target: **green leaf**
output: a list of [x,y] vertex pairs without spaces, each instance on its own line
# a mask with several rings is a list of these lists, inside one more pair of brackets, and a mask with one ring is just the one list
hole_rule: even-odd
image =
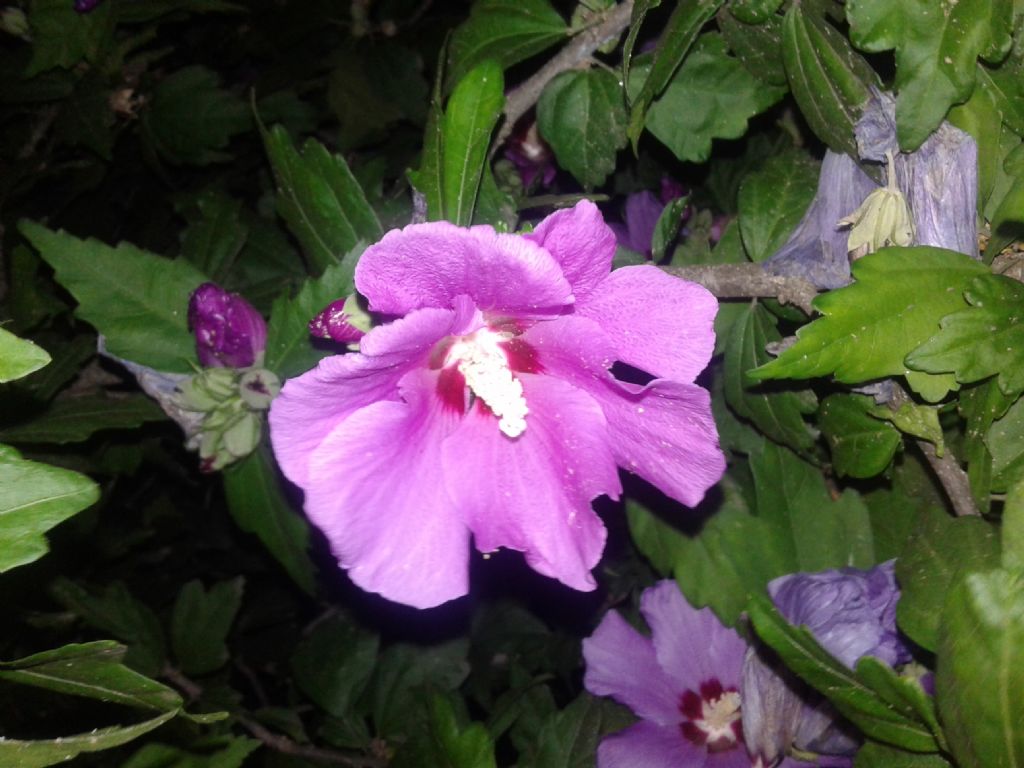
[[188,581],[180,590],[173,609],[170,631],[172,650],[181,670],[188,675],[204,675],[215,671],[225,664],[229,657],[226,639],[241,604],[244,582],[242,576],[233,579],[216,583],[207,592],[199,580]]
[[657,263],[663,260],[669,247],[676,238],[682,228],[683,220],[682,216],[689,203],[689,195],[669,201],[663,209],[656,223],[651,244],[652,259]]
[[61,522],[93,504],[99,497],[99,488],[88,478],[76,472],[23,459],[12,449],[0,445],[0,573],[33,562],[47,553],[48,545],[43,534]]
[[265,447],[261,447],[223,473],[229,512],[242,530],[255,535],[284,568],[292,579],[303,591],[312,594],[315,588],[315,570],[308,553],[310,537],[309,525],[290,504],[282,487],[282,479]]
[[999,275],[986,274],[971,281],[964,294],[970,308],[949,314],[941,319],[941,330],[906,356],[907,366],[931,373],[953,372],[960,383],[969,383],[997,375],[999,388],[1009,397],[1015,397],[1024,392],[1024,322],[1024,287],[1018,281]]
[[923,510],[916,529],[896,563],[896,574],[901,587],[901,598],[897,606],[897,619],[900,629],[915,642],[927,650],[935,650],[939,641],[938,631],[942,606],[950,590],[965,573],[998,566],[999,558],[999,541],[996,528],[981,519],[953,518],[940,509],[928,508]]
[[56,580],[51,587],[52,596],[67,608],[80,616],[86,623],[123,641],[129,646],[124,660],[131,668],[148,675],[156,675],[162,670],[166,657],[166,644],[161,623],[154,611],[131,594],[123,583],[115,582],[107,586],[103,593],[98,595],[63,577]]
[[548,721],[541,731],[536,755],[531,765],[535,768],[588,768],[593,765],[598,744],[603,736],[631,724],[633,719],[624,709],[608,700],[583,693],[560,712]]
[[745,178],[739,189],[738,202],[740,231],[746,251],[752,261],[761,262],[769,258],[785,243],[804,215],[816,192],[819,172],[818,164],[804,153],[789,152],[768,159],[761,168]]
[[912,753],[869,741],[858,750],[854,763],[854,768],[953,768],[951,764],[939,754],[928,754]]
[[636,0],[632,9],[629,28],[623,45],[622,60],[622,82],[626,83],[630,82],[630,72],[635,44],[644,21],[648,13],[661,5],[661,0]]
[[559,165],[570,172],[585,187],[589,189],[602,184],[615,167],[616,154],[626,145],[626,113],[623,90],[617,78],[607,70],[594,68],[586,70],[573,70],[560,74],[545,87],[537,106],[537,125],[542,136],[551,145]]
[[889,466],[902,441],[898,430],[891,425],[870,415],[874,404],[872,398],[861,395],[833,394],[827,397],[822,403],[819,418],[819,425],[827,440],[831,453],[833,467],[839,475],[860,478],[872,477],[882,472]]
[[950,750],[959,765],[1014,766],[1024,763],[1024,649],[1024,586],[1019,573],[998,570],[985,573],[970,573],[950,593],[942,614],[935,683],[938,708],[946,729]]
[[965,422],[963,458],[967,463],[967,472],[973,497],[980,511],[984,514],[988,512],[991,502],[990,494],[992,485],[993,458],[986,443],[987,436],[994,421],[1003,415],[1013,402],[1013,398],[1007,398],[998,387],[996,379],[990,378],[976,385],[965,387],[959,397],[959,410]]
[[224,152],[232,137],[251,128],[252,121],[250,112],[242,97],[220,87],[220,77],[216,72],[201,66],[187,66],[168,75],[157,85],[141,115],[141,126],[145,137],[156,151],[173,164],[205,165],[230,159],[230,155]]
[[51,360],[50,354],[30,340],[21,339],[0,327],[0,383],[5,383],[22,378],[47,365]]
[[469,19],[456,29],[449,47],[449,66],[447,76],[449,87],[461,80],[475,67],[489,59],[496,60],[504,70],[566,39],[569,31],[562,18],[546,0],[482,0],[473,5]]
[[309,321],[334,301],[355,293],[353,278],[354,268],[362,249],[361,245],[343,257],[341,263],[329,266],[320,277],[307,280],[293,299],[283,295],[274,302],[268,325],[265,365],[282,379],[290,378],[313,368],[325,354],[325,350],[315,348],[312,343],[309,330]]
[[195,362],[195,343],[187,324],[187,307],[190,295],[207,278],[184,260],[173,261],[139,249],[125,242],[114,248],[92,239],[81,240],[63,231],[55,232],[31,221],[22,221],[18,228],[56,272],[56,279],[80,302],[75,314],[94,326],[106,339],[106,346],[111,354],[166,372],[191,373]]
[[977,87],[967,102],[953,107],[948,114],[948,119],[951,124],[968,133],[976,142],[978,153],[978,211],[983,214],[989,202],[1003,162],[1002,131],[1002,124],[991,117],[999,111],[993,92],[989,88]]
[[93,63],[97,62],[113,43],[114,27],[114,13],[109,4],[101,5],[86,15],[78,14],[71,5],[60,0],[32,0],[28,16],[32,39],[32,57],[24,76],[30,78],[39,73],[56,67],[70,69],[84,60]]
[[63,693],[137,708],[162,712],[176,712],[183,704],[182,698],[176,691],[136,672],[123,664],[126,647],[112,641],[105,640],[81,644],[72,644],[10,662],[0,662],[0,679]]
[[758,636],[774,650],[789,669],[829,699],[839,712],[869,737],[905,749],[917,752],[936,752],[938,746],[930,730],[919,718],[908,714],[905,707],[895,708],[881,697],[858,675],[852,672],[821,648],[810,631],[803,627],[794,627],[783,618],[765,595],[758,595],[750,603],[748,613]]
[[943,433],[939,420],[939,407],[925,406],[908,400],[900,404],[894,411],[891,407],[882,405],[874,406],[868,411],[871,416],[891,423],[902,432],[933,443],[936,447],[938,456],[942,457],[944,449]]
[[138,724],[95,729],[90,732],[48,740],[25,741],[8,738],[0,740],[0,763],[11,768],[41,768],[64,763],[83,753],[97,752],[123,745],[157,728],[174,717],[177,711],[170,711]]
[[136,751],[127,761],[120,764],[120,768],[240,768],[250,754],[261,746],[261,742],[255,739],[226,736],[202,738],[201,746],[197,745],[198,751],[189,751],[160,742],[149,742]]
[[379,637],[363,629],[348,616],[336,615],[317,625],[312,633],[301,640],[290,661],[296,685],[321,708],[336,717],[344,718],[365,689],[376,663],[379,644]]
[[886,703],[909,720],[914,720],[923,724],[931,731],[939,747],[946,748],[942,728],[937,718],[934,699],[926,692],[918,678],[913,678],[899,674],[886,663],[873,656],[864,656],[856,663],[856,676]]
[[473,723],[464,729],[459,727],[452,704],[443,696],[436,696],[431,700],[430,713],[431,733],[436,750],[434,759],[428,764],[448,768],[496,768],[493,741],[487,731],[481,723]]
[[471,225],[482,174],[485,166],[491,135],[504,106],[504,80],[500,65],[491,59],[475,67],[457,84],[447,105],[442,122],[443,142],[441,176],[444,218],[460,226]]
[[803,116],[817,136],[834,151],[858,157],[853,129],[863,107],[870,98],[869,85],[878,85],[878,79],[869,65],[850,46],[845,38],[823,18],[807,12],[805,5],[793,4],[786,14],[783,26],[783,59],[790,88]]
[[[851,269],[855,281],[852,285],[818,296],[812,305],[825,316],[801,328],[797,333],[798,340],[775,360],[750,373],[755,378],[805,378],[832,374],[839,382],[852,383],[911,373],[904,364],[905,356],[934,334],[944,316],[964,307],[963,293],[974,277],[987,272],[983,264],[957,252],[931,247],[884,248],[855,261]],[[928,400],[938,400],[956,383],[945,378],[929,379],[927,373],[908,376],[908,382]]]
[[1019,484],[1011,488],[1007,496],[1004,506],[1001,531],[1002,547],[1002,564],[1005,569],[1024,573],[1024,484]]
[[[704,162],[710,157],[713,138],[739,138],[746,132],[748,119],[763,111],[781,98],[786,90],[770,86],[752,76],[738,60],[729,55],[724,39],[719,34],[707,33],[701,37],[674,77],[666,83],[664,94],[648,108],[640,96],[634,101],[633,115],[642,107],[646,115],[645,127],[683,162]],[[631,92],[647,68],[638,62],[632,71]],[[706,3],[702,2],[680,4],[677,9],[703,8]],[[645,85],[655,76],[657,58]]]
[[1018,135],[1024,135],[1024,90],[1022,90],[1022,79],[1024,79],[1024,50],[1018,45],[1001,65],[995,68],[990,68],[979,64],[977,69],[978,85],[991,94],[1003,122]]
[[729,12],[742,22],[748,24],[755,25],[763,23],[771,18],[782,5],[782,0],[731,0],[728,7]]
[[992,63],[998,63],[1010,49],[1012,0],[964,0],[951,4],[938,0],[893,3],[889,0],[850,0],[846,7],[852,42],[862,50],[873,53],[894,50],[896,63],[895,88],[897,92],[896,119],[899,144],[904,151],[914,151],[942,121],[951,105],[965,101],[969,98],[975,85],[976,61],[979,56]]
[[265,146],[278,187],[277,208],[303,249],[311,266],[317,274],[343,259],[360,242],[376,242],[383,234],[381,226],[363,191],[342,157],[331,153],[315,139],[307,139],[300,154],[283,126],[275,126],[268,131],[261,128]]
[[228,277],[229,271],[244,246],[249,235],[248,229],[240,218],[242,203],[217,190],[209,190],[195,200],[196,215],[190,217],[190,222],[182,237],[181,256],[217,283],[221,283]]
[[992,457],[992,490],[996,492],[1006,491],[1024,478],[1024,399],[1018,399],[1001,417],[993,422],[983,439]]
[[748,24],[740,21],[727,10],[718,12],[717,19],[719,29],[733,53],[754,77],[770,85],[777,86],[787,86],[787,78],[782,56],[782,36],[783,18],[776,16],[770,17],[767,21],[757,24]]
[[134,429],[148,422],[166,420],[164,412],[149,397],[139,394],[114,398],[101,395],[90,395],[55,400],[46,410],[23,423],[0,430],[0,440],[13,443],[49,443],[62,444],[85,441],[99,431],[115,429]]
[[427,219],[433,221],[445,219],[445,205],[443,181],[444,147],[444,114],[441,101],[440,83],[438,79],[435,86],[426,121],[420,166],[418,170],[408,172],[409,180],[418,192],[425,197],[427,209]]
[[[690,78],[682,78],[676,73],[704,25],[711,19],[722,4],[722,0],[697,0],[690,2],[677,4],[658,40],[650,68],[643,73],[642,85],[637,85],[638,91],[636,97],[630,96],[631,108],[627,133],[635,151],[641,133],[645,125],[657,136],[656,132],[651,129],[648,111],[653,101],[664,92],[671,82],[685,81]],[[634,85],[631,77],[628,81],[631,95]],[[714,86],[709,83],[704,87],[713,92]],[[683,116],[680,111],[676,117]]]
[[770,356],[765,350],[766,344],[781,340],[774,317],[758,304],[747,305],[733,324],[725,350],[723,369],[726,401],[739,416],[751,422],[769,438],[798,451],[806,451],[815,443],[815,437],[802,417],[815,409],[813,393],[782,390],[751,381],[745,376],[746,371],[770,360]]

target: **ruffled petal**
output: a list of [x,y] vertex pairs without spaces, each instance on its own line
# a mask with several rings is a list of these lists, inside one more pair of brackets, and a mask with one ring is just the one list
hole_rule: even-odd
[[608,371],[615,358],[615,350],[601,327],[593,320],[572,316],[539,323],[528,330],[521,337],[535,352],[539,364],[549,374],[569,381],[598,400],[608,422],[608,434],[617,464],[650,482],[666,494],[688,506],[696,506],[709,488],[719,481],[725,469],[725,458],[718,444],[717,430],[710,410],[710,397],[707,391],[695,385],[657,379],[643,388],[617,381]]
[[701,285],[673,277],[651,264],[622,268],[613,272],[592,292],[578,299],[574,313],[596,320],[614,345],[618,359],[657,377],[691,384],[708,363],[715,345],[713,323],[718,307],[717,299]]
[[615,233],[605,222],[597,206],[588,200],[582,200],[572,208],[555,212],[540,222],[532,233],[525,235],[526,239],[533,241],[547,250],[560,265],[578,301],[597,287],[609,274],[615,253],[616,241]]
[[426,371],[415,371],[402,380],[401,391],[404,401],[380,401],[354,412],[321,443],[311,457],[305,505],[309,518],[325,533],[340,564],[359,587],[418,608],[428,608],[465,594],[468,589],[468,560],[469,530],[446,492],[439,448],[445,437],[453,431],[459,415],[445,409],[433,393],[438,374]]
[[480,226],[467,229],[444,222],[430,222],[393,230],[364,252],[355,270],[355,280],[358,291],[368,299],[371,311],[400,316],[423,307],[451,307],[456,296],[467,295],[481,310],[524,314],[542,314],[574,303],[572,290],[556,260],[545,250],[522,236],[496,233],[490,226]]
[[683,736],[678,728],[664,727],[646,721],[642,721],[602,740],[598,748],[597,759],[597,768],[705,768],[708,760],[707,750],[690,742]]
[[464,511],[479,551],[488,552],[504,547],[522,551],[531,567],[576,589],[591,590],[596,586],[590,571],[600,559],[606,535],[603,524],[590,507],[591,500],[604,494],[617,498],[621,488],[600,407],[590,396],[566,383],[543,375],[519,374],[529,411],[525,433],[512,440],[500,432],[494,414],[479,405],[473,407],[443,447],[444,473],[458,508]]
[[677,726],[681,720],[679,706],[682,692],[664,672],[658,662],[651,639],[642,635],[626,622],[617,611],[609,611],[591,636],[583,641],[583,654],[586,664],[584,687],[594,695],[611,697],[630,708],[637,716],[663,726]]
[[726,688],[740,689],[743,663],[747,646],[735,631],[724,626],[709,608],[696,609],[689,605],[673,580],[663,580],[643,592],[641,599],[641,611],[651,630],[657,659],[665,674],[670,676],[680,690],[687,689],[698,692],[701,684],[715,678]]
[[311,454],[330,432],[355,411],[377,401],[398,399],[398,381],[414,367],[423,364],[433,344],[451,333],[459,332],[468,321],[464,308],[460,311],[436,309],[421,310],[372,331],[363,338],[361,345],[364,350],[372,350],[373,356],[362,354],[339,355],[326,358],[314,369],[285,383],[281,392],[271,405],[269,419],[272,444],[277,462],[288,479],[304,489],[308,482],[308,465]]

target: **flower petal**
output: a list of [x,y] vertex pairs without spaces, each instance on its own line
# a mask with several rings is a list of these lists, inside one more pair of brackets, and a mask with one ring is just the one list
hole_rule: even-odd
[[658,663],[651,639],[642,635],[626,622],[618,612],[613,610],[607,613],[592,635],[583,641],[583,655],[586,662],[584,686],[592,695],[611,696],[642,718],[664,726],[678,725],[681,720],[679,705],[682,692],[664,672]]
[[589,293],[601,283],[609,274],[615,253],[616,241],[615,234],[605,222],[599,209],[590,200],[582,200],[572,208],[555,212],[540,222],[532,233],[526,234],[525,238],[545,248],[560,265],[577,299]]
[[747,646],[735,631],[724,626],[709,608],[697,609],[690,606],[673,580],[663,580],[643,592],[641,599],[641,612],[651,629],[657,658],[661,667],[681,690],[699,691],[701,684],[715,677],[726,689],[740,687],[743,663]]
[[379,401],[359,410],[343,421],[318,447],[311,457],[305,504],[307,515],[326,535],[337,558],[358,586],[392,600],[421,608],[431,607],[467,593],[469,531],[445,490],[439,445],[455,426],[458,415],[445,408],[433,394],[438,373],[418,370],[404,378],[400,388],[405,401]]
[[402,315],[423,307],[451,307],[456,296],[467,295],[483,310],[524,314],[544,313],[573,303],[572,290],[556,260],[545,250],[521,236],[497,233],[489,226],[461,228],[446,222],[429,222],[391,231],[364,252],[355,270],[356,287],[369,300],[370,310],[387,314]]
[[307,486],[309,456],[330,432],[354,411],[380,400],[398,399],[398,382],[408,371],[425,360],[432,346],[448,334],[461,332],[468,320],[464,309],[460,311],[433,309],[421,310],[373,330],[362,339],[361,348],[371,354],[346,354],[326,358],[314,369],[298,377],[288,380],[271,405],[269,419],[273,449],[278,463],[287,478],[301,487]]
[[537,324],[520,337],[533,348],[543,369],[552,375],[571,381],[598,401],[607,419],[609,436],[616,461],[620,466],[648,481],[673,498],[691,507],[699,503],[707,489],[719,481],[725,469],[725,459],[719,447],[716,427],[710,411],[710,397],[707,391],[695,385],[657,379],[643,388],[615,380],[608,371],[615,353],[601,327],[594,321],[579,317],[562,317]]
[[479,551],[488,552],[504,547],[522,551],[531,567],[576,589],[591,590],[596,586],[590,571],[601,557],[606,534],[603,524],[590,507],[591,500],[603,494],[617,498],[621,488],[600,407],[590,396],[562,381],[541,375],[519,374],[530,411],[525,432],[514,440],[501,433],[494,415],[480,405],[473,407],[443,447],[445,473],[452,498],[465,514]]
[[642,721],[603,739],[598,747],[597,768],[704,768],[708,763],[709,754],[705,748],[696,745],[686,739],[677,727],[663,727],[646,721]]
[[614,344],[618,359],[657,377],[691,384],[709,362],[715,343],[713,323],[718,307],[717,300],[702,286],[674,277],[651,265],[620,268],[611,273],[594,291],[578,301],[574,313],[596,320]]

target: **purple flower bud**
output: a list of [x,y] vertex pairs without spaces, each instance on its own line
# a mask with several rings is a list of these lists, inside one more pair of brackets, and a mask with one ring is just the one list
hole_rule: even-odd
[[190,299],[188,312],[189,324],[195,335],[197,351],[200,362],[204,367],[222,367],[245,368],[254,365],[261,358],[265,348],[267,331],[265,322],[260,314],[241,296],[226,291],[212,283],[205,283],[195,290]]
[[83,14],[93,11],[103,0],[74,0],[73,6],[75,11],[81,14]]
[[896,606],[900,594],[895,580],[893,560],[867,570],[846,568],[815,573],[795,573],[778,578],[769,583],[768,591],[780,612],[793,624],[806,626],[823,647],[851,670],[864,655],[875,656],[892,666],[908,662],[912,657],[896,628]]
[[329,339],[339,343],[350,344],[358,342],[366,333],[366,329],[360,326],[365,324],[364,313],[360,311],[354,297],[334,301],[314,317],[309,323],[310,334],[316,338]]

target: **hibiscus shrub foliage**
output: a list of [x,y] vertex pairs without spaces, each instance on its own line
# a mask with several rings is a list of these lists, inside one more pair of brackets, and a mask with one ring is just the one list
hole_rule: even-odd
[[132,768],[515,766],[536,768],[813,765],[924,768],[1024,765],[1024,127],[1024,5],[1008,0],[14,0],[1,8],[0,462],[0,765],[27,768],[65,763]]

